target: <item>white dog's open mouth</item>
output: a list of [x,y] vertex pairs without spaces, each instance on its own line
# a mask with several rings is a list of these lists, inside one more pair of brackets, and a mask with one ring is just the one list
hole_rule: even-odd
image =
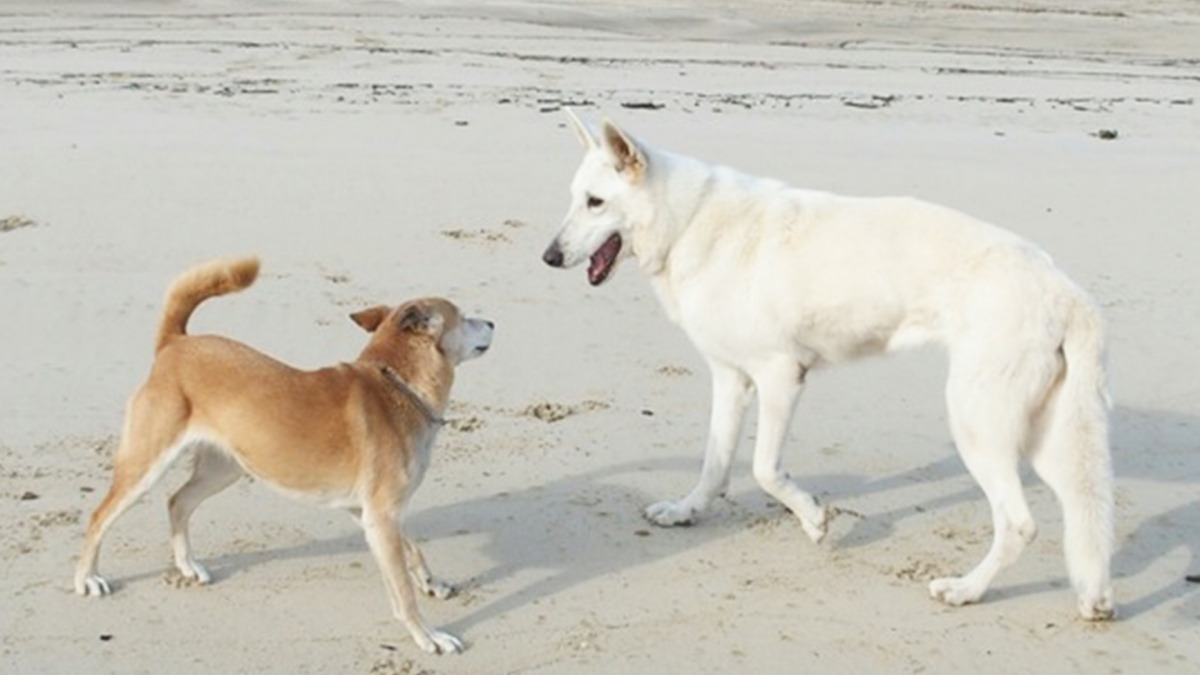
[[588,278],[591,285],[596,286],[604,282],[610,274],[614,266],[622,245],[622,240],[619,234],[613,233],[596,252],[591,255],[588,271]]

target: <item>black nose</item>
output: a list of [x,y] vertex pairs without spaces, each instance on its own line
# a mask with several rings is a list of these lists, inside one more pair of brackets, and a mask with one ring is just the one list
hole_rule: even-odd
[[547,265],[557,268],[562,267],[564,263],[564,256],[557,240],[554,240],[546,250],[542,258]]
[[486,319],[485,323],[489,329],[494,329],[495,325],[492,321]]

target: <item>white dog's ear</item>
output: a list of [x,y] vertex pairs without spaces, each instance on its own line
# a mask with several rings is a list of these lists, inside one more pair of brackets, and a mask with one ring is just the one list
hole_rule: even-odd
[[604,120],[602,131],[603,142],[612,153],[616,161],[616,169],[629,183],[636,183],[640,181],[644,174],[646,166],[645,156],[634,140],[610,121]]
[[381,305],[351,313],[350,317],[353,321],[367,332],[372,333],[376,331],[390,312],[391,308]]
[[563,108],[579,140],[585,151],[589,151],[597,147],[597,142],[591,131],[575,114],[570,107]]

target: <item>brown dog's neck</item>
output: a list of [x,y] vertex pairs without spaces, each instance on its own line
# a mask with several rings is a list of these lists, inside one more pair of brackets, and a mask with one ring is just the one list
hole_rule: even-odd
[[387,388],[403,399],[407,399],[429,421],[439,425],[444,423],[442,416],[447,403],[454,376],[453,369],[434,345],[425,340],[413,338],[400,345],[379,345],[373,340],[358,358],[356,363],[381,378]]
[[432,409],[429,404],[390,367],[385,365],[380,367],[380,371],[386,381],[397,389],[403,396],[407,397],[410,401],[426,419],[430,423],[436,426],[441,426],[445,424],[445,419]]

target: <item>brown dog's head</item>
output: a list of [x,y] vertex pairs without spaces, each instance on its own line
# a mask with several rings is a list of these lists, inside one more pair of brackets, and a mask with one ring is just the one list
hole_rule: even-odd
[[453,365],[481,355],[490,347],[494,326],[491,321],[465,317],[453,303],[440,298],[424,298],[407,302],[397,307],[376,306],[351,314],[352,320],[365,330],[374,335],[373,344],[406,338],[431,341],[438,351]]

